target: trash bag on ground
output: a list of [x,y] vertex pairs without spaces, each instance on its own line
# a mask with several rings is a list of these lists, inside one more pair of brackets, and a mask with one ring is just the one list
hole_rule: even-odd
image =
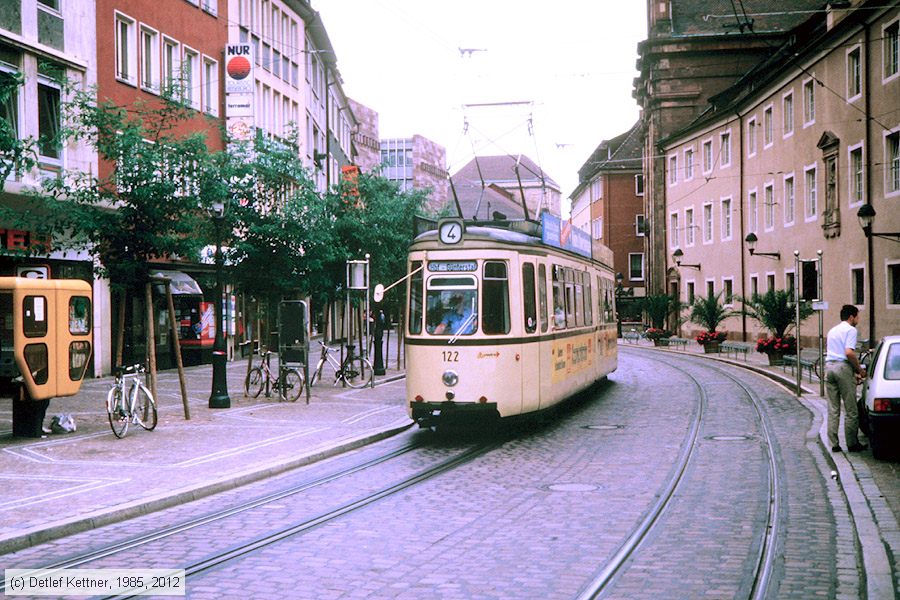
[[52,417],[51,424],[51,431],[58,434],[76,432],[76,424],[73,415],[69,414],[57,414]]

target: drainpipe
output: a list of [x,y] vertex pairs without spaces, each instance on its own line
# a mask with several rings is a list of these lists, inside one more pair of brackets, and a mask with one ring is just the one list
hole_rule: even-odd
[[[743,164],[743,129],[741,116],[739,111],[735,111],[738,127],[738,147],[736,167],[738,169],[739,185],[739,189],[738,206],[740,207],[739,214],[739,228],[740,262],[741,284],[742,297],[746,297],[746,259],[744,249],[744,228],[745,228],[743,195],[744,191]],[[742,306],[741,317],[742,342],[747,342],[747,319],[746,314]],[[735,160],[734,152],[731,159]]]
[[[869,79],[870,70],[869,66],[870,56],[870,37],[869,24],[863,24],[865,56],[863,67],[865,124],[864,140],[865,164],[865,202],[871,205],[872,178],[871,174],[872,168],[870,136],[870,83]],[[873,235],[866,235],[867,251],[867,279],[869,311],[869,347],[873,346],[875,331],[875,310],[874,277]]]

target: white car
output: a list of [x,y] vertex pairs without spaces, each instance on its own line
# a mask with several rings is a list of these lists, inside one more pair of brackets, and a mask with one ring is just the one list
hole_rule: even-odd
[[884,336],[867,361],[867,374],[863,391],[869,430],[868,435],[874,458],[882,459],[893,453],[900,454],[900,335]]

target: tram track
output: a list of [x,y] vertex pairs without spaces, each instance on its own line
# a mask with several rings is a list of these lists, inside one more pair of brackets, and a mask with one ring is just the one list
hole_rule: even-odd
[[[698,378],[686,370],[678,371],[690,379],[698,391],[697,406],[688,432],[670,478],[659,494],[656,501],[613,554],[611,558],[581,590],[577,596],[578,600],[584,600],[602,597],[609,593],[616,576],[624,572],[627,563],[636,556],[647,537],[671,505],[675,493],[681,485],[685,474],[697,448],[697,441],[709,399],[705,389]],[[708,365],[701,366],[724,376],[740,388],[754,409],[767,452],[768,505],[766,511],[766,523],[759,537],[759,550],[754,560],[755,567],[749,598],[753,600],[761,600],[767,596],[776,560],[776,552],[781,530],[782,501],[780,497],[781,477],[776,455],[778,446],[769,417],[757,395],[738,378],[721,369]],[[671,366],[671,362],[644,355],[644,357]],[[677,357],[683,362],[698,363]]]

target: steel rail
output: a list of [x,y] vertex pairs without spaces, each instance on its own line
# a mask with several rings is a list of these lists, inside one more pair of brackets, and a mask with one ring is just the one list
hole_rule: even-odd
[[[390,460],[424,446],[419,442],[410,442],[388,453],[321,477],[316,478],[261,497],[226,508],[170,526],[115,543],[36,569],[46,574],[51,574],[63,569],[75,568],[99,559],[141,546],[242,513],[337,480]],[[6,584],[5,579],[0,584],[0,592],[5,591]]]

